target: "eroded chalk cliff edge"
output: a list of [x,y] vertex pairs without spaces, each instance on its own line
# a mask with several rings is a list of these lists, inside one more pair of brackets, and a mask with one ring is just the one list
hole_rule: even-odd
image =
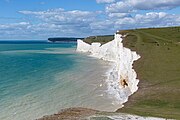
[[133,62],[139,59],[141,57],[135,51],[131,51],[130,49],[123,47],[122,39],[122,35],[118,34],[115,34],[114,36],[114,40],[111,41],[103,45],[102,45],[99,43],[92,43],[91,45],[86,43],[79,39],[77,42],[77,51],[79,52],[83,52],[90,53],[91,56],[94,57],[104,60],[112,62],[113,64],[108,73],[108,77],[107,82],[108,90],[107,90],[109,94],[113,95],[117,101],[118,102],[121,104],[122,104],[128,101],[128,97],[138,90],[138,84],[139,80],[137,79],[137,75],[133,68]]
[[[128,97],[138,90],[138,84],[139,80],[137,79],[137,75],[133,68],[133,62],[139,59],[140,57],[135,51],[131,51],[130,49],[123,47],[122,40],[122,35],[118,34],[116,34],[115,33],[114,40],[103,45],[99,43],[92,43],[91,45],[86,43],[81,40],[78,40],[77,47],[77,51],[79,52],[83,52],[90,53],[91,56],[94,57],[108,61],[112,62],[113,64],[111,69],[110,70],[109,69],[107,82],[108,86],[108,90],[109,94],[111,94],[122,104],[128,100]],[[38,119],[39,120],[59,120],[63,119],[72,120],[78,120],[82,119],[87,120],[94,119],[92,120],[99,119],[110,119],[115,120],[124,119],[135,120],[133,119],[142,120],[165,120],[164,118],[146,117],[144,117],[122,113],[112,112],[99,111],[91,109],[85,108],[70,108],[62,110],[58,113]]]

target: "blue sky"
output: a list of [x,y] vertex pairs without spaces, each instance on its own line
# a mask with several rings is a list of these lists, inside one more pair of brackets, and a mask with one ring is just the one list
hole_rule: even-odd
[[141,28],[152,27],[178,26],[180,26],[180,0],[0,0],[0,39],[4,40],[9,39],[46,39],[49,37],[59,37],[63,36],[72,37],[85,37],[91,35],[113,34],[115,31],[123,29]]

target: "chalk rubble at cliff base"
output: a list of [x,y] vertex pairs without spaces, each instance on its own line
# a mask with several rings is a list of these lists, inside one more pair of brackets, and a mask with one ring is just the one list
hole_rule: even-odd
[[108,87],[108,93],[114,96],[119,103],[120,104],[127,102],[129,96],[136,92],[138,88],[138,84],[139,80],[137,79],[137,75],[132,66],[133,62],[139,59],[140,57],[135,51],[131,51],[130,49],[123,47],[122,39],[122,35],[118,34],[115,34],[114,36],[114,40],[111,41],[103,45],[102,45],[99,43],[92,43],[91,45],[86,43],[81,40],[78,40],[77,43],[77,51],[79,52],[83,52],[90,53],[90,56],[98,58],[103,60],[112,62],[113,64],[108,73],[107,85]]
[[127,114],[123,113],[114,113],[116,112],[112,113],[102,112],[96,110],[85,108],[67,108],[69,109],[65,109],[61,111],[60,112],[53,115],[47,116],[42,117],[44,118],[37,119],[40,120],[60,120],[64,119],[69,120],[105,120],[103,119],[112,120],[166,120],[168,119],[153,117],[145,117],[134,115]]
[[[104,119],[107,118],[105,119],[118,120],[167,120],[167,119],[154,117],[145,117],[134,115],[127,114],[121,113],[117,114],[117,113],[114,115],[106,115],[102,116],[104,115],[101,115],[97,116],[99,115],[94,116],[94,118]],[[92,116],[89,118],[93,118]],[[168,119],[168,120],[172,120],[170,119]]]

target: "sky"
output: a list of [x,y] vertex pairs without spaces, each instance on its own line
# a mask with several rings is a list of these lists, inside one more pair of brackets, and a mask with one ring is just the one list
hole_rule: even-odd
[[0,0],[0,40],[45,40],[50,37],[85,37],[93,35],[99,35],[112,34],[119,30],[140,28],[159,27],[176,26],[180,26],[180,0]]

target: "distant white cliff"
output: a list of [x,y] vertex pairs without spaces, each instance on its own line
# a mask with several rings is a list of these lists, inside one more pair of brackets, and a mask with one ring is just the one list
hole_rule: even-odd
[[80,52],[86,52],[90,53],[91,56],[108,61],[114,62],[113,63],[113,65],[111,69],[109,70],[108,75],[107,83],[108,87],[108,93],[112,95],[117,99],[120,104],[122,104],[128,101],[128,97],[138,90],[138,84],[139,80],[137,79],[137,75],[132,66],[133,62],[139,59],[140,57],[135,51],[131,51],[130,49],[123,47],[122,40],[122,35],[118,34],[115,34],[114,36],[114,40],[111,41],[101,46],[101,44],[99,43],[93,43],[90,45],[80,40],[77,41],[77,51]]

